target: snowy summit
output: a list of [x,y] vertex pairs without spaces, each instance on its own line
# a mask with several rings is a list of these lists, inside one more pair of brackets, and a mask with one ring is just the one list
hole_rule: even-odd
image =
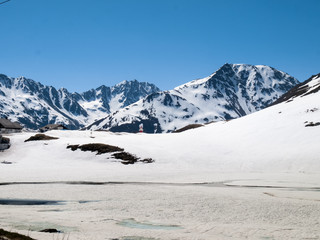
[[213,74],[205,78],[192,81],[169,91],[154,93],[125,108],[110,114],[105,118],[98,121],[87,128],[92,129],[105,129],[117,132],[136,132],[140,122],[144,124],[146,132],[154,132],[154,123],[158,126],[157,132],[170,132],[187,125],[196,123],[199,124],[208,123],[214,121],[228,120],[244,116],[267,107],[294,86],[299,83],[295,78],[285,73],[268,66],[240,64],[225,64]]

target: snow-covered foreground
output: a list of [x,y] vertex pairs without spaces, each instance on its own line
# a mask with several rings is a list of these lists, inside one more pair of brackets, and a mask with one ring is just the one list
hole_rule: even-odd
[[[55,205],[15,206],[0,206],[0,227],[17,231],[37,239],[49,240],[56,239],[82,240],[121,239],[133,240],[170,239],[269,239],[320,239],[319,226],[320,210],[319,193],[314,189],[286,189],[223,187],[218,184],[205,185],[139,184],[76,185],[56,184],[45,184],[43,185],[16,185],[0,186],[1,198],[37,199],[62,201]],[[47,228],[56,228],[64,233],[54,234],[37,232]]]
[[[320,122],[320,94],[311,94],[287,103],[283,103],[233,121],[213,123],[200,128],[177,134],[118,134],[103,132],[93,132],[93,139],[89,131],[49,131],[47,135],[58,137],[59,140],[27,142],[23,141],[35,133],[23,133],[10,136],[12,147],[7,151],[0,153],[0,161],[12,162],[12,164],[0,164],[0,183],[25,182],[51,182],[51,184],[26,184],[0,185],[0,199],[46,199],[63,201],[61,205],[17,206],[8,206],[0,205],[0,227],[11,229],[37,230],[42,227],[57,227],[70,234],[69,239],[101,239],[124,238],[124,236],[149,237],[160,239],[319,239],[320,217],[320,126],[305,127],[307,124]],[[138,163],[132,165],[123,165],[108,154],[96,155],[92,152],[72,151],[66,148],[67,144],[102,143],[119,146],[141,158],[153,158],[156,162],[148,164]],[[40,239],[53,239],[53,235],[31,232],[31,236]],[[92,182],[109,183],[102,185],[87,184]],[[86,182],[86,185],[73,184],[77,182]],[[195,183],[216,183],[198,185]],[[247,186],[261,186],[253,189]],[[269,188],[271,187],[291,187],[289,188]]]

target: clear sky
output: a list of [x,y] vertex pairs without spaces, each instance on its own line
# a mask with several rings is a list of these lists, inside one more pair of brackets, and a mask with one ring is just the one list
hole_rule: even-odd
[[225,63],[244,63],[258,65],[268,65],[288,73],[302,81],[320,72],[320,0],[12,0],[0,5],[0,72],[11,77],[24,76],[57,88],[64,87],[71,91],[81,92],[104,84],[110,86],[122,81],[135,79],[154,83],[163,90],[167,90],[191,80],[208,76]]

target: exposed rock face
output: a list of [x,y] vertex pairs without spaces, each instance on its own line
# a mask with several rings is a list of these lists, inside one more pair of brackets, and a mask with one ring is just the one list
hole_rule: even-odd
[[282,102],[294,100],[292,99],[299,97],[303,97],[310,94],[320,91],[320,72],[319,74],[311,76],[309,79],[297,85],[291,89],[286,93],[282,95],[279,99],[275,101],[272,105],[278,104]]

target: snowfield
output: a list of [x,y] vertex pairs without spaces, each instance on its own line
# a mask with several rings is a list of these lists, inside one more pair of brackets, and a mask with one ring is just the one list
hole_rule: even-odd
[[[320,239],[320,126],[305,126],[311,123],[320,122],[320,94],[317,92],[282,103],[232,121],[211,123],[203,127],[180,133],[160,134],[120,134],[105,132],[73,131],[52,131],[45,134],[60,138],[56,140],[27,142],[23,141],[36,133],[22,133],[9,136],[13,147],[0,154],[0,161],[11,162],[13,164],[0,164],[0,199],[38,199],[60,201],[54,205],[0,205],[0,228],[13,229],[40,239],[190,239]],[[118,146],[141,158],[152,158],[156,161],[150,164],[138,163],[131,165],[123,165],[109,154],[97,155],[91,152],[73,151],[66,148],[69,144],[102,143]],[[36,232],[45,228],[57,228],[64,232],[56,235]]]

